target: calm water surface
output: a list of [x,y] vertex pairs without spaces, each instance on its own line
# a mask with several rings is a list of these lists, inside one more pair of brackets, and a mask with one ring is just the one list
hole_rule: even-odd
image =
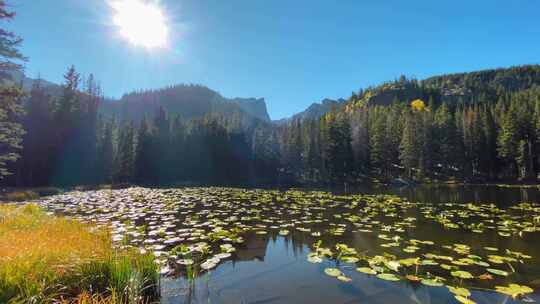
[[[304,233],[293,232],[284,237],[273,232],[266,235],[248,234],[244,246],[238,249],[234,259],[221,264],[215,269],[189,282],[184,278],[164,277],[162,281],[163,303],[306,303],[314,304],[321,303],[458,303],[446,287],[428,287],[421,284],[403,281],[390,283],[356,271],[352,264],[338,265],[344,274],[351,278],[352,282],[344,283],[324,274],[324,268],[337,266],[336,262],[325,260],[319,264],[308,263],[306,257],[313,242],[318,239]],[[501,238],[494,231],[480,234],[444,228],[422,219],[420,211],[416,210],[406,216],[418,217],[417,229],[405,232],[408,239],[432,240],[439,244],[463,243],[470,245],[473,253],[485,246],[508,248],[534,256],[524,265],[519,265],[519,276],[514,274],[510,281],[495,276],[496,285],[505,285],[509,282],[525,283],[536,291],[519,301],[495,292],[482,289],[482,283],[475,288],[471,288],[471,299],[478,303],[540,303],[540,240],[537,233],[531,233],[522,237]],[[368,188],[346,189],[350,192],[395,194],[414,202],[438,204],[450,202],[465,203],[494,203],[500,208],[507,208],[520,202],[540,202],[540,192],[535,188],[506,188],[491,186],[477,186],[433,187],[424,186],[412,188]],[[381,241],[376,233],[349,232],[338,238],[326,236],[321,237],[326,246],[338,242],[345,243],[361,252],[371,255],[397,250],[380,248]],[[333,192],[344,193],[343,188]]]

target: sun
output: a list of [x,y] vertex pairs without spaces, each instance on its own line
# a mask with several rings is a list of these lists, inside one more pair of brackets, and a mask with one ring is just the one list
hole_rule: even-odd
[[147,48],[161,48],[166,46],[168,38],[169,31],[166,18],[157,2],[153,2],[142,0],[113,0],[110,4],[114,11],[113,22],[119,29],[121,36],[128,40],[132,44],[136,46],[141,46]]

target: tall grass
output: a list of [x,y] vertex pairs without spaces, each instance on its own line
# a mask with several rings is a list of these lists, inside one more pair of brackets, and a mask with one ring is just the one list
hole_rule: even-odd
[[120,251],[113,248],[109,231],[71,220],[48,215],[36,205],[27,205],[22,207],[0,206],[0,303],[130,303],[147,303],[157,298],[159,291],[159,274],[152,255],[142,254],[134,249]]

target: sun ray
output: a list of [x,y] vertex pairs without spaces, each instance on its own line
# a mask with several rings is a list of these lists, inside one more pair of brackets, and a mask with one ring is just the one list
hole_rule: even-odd
[[119,28],[119,34],[132,44],[136,46],[140,46],[148,48],[157,48],[164,47],[167,43],[169,32],[166,18],[157,2],[149,2],[141,0],[116,0],[109,3],[115,12],[113,19],[113,23]]

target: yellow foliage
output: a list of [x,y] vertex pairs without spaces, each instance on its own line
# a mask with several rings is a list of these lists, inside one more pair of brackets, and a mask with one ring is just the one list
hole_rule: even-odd
[[423,111],[427,110],[426,106],[424,101],[420,99],[416,99],[411,102],[411,108],[415,111]]

